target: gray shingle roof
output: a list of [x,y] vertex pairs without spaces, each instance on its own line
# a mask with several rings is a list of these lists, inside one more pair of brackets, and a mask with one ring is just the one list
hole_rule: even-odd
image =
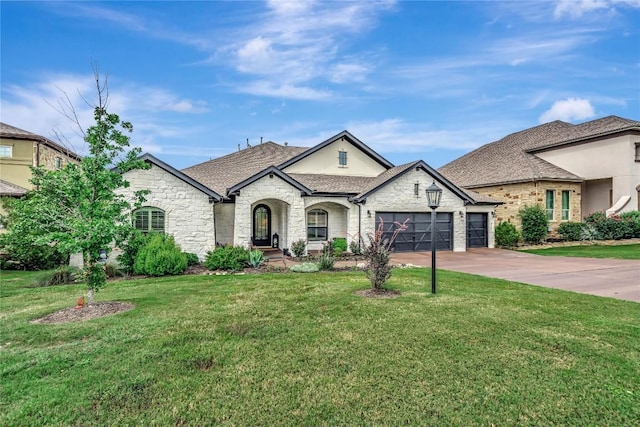
[[227,189],[249,178],[270,166],[277,166],[309,149],[308,147],[297,147],[280,145],[273,142],[266,142],[261,144],[218,158],[183,169],[182,172],[220,194],[225,195]]
[[485,145],[441,167],[439,171],[458,185],[469,188],[513,182],[520,182],[544,179],[575,181],[582,181],[582,178],[535,156],[534,152],[563,145],[577,143],[599,137],[635,129],[640,130],[640,122],[613,116],[610,116],[576,125],[559,121],[544,124],[511,134],[497,141]]
[[22,187],[0,179],[0,196],[6,196],[19,197],[25,194],[28,190]]

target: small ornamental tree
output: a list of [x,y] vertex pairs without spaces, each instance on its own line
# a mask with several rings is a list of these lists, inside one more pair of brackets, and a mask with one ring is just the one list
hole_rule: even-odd
[[[108,94],[106,88],[106,78],[102,83],[96,71],[95,76],[98,95],[98,104],[94,109],[94,124],[84,132],[84,139],[88,146],[89,154],[81,159],[80,165],[69,163],[61,170],[46,170],[42,168],[32,168],[33,177],[31,181],[35,189],[24,198],[13,204],[10,233],[28,233],[36,243],[55,246],[64,254],[83,253],[84,269],[88,291],[89,305],[93,303],[93,294],[107,282],[103,264],[99,262],[101,252],[107,251],[111,244],[120,244],[129,234],[132,227],[129,213],[132,207],[125,197],[115,191],[130,186],[121,174],[134,169],[145,169],[149,167],[139,158],[140,148],[129,149],[130,139],[128,135],[133,129],[132,124],[121,120],[118,115],[107,112]],[[141,204],[147,191],[139,191],[135,193],[136,206]]]
[[369,244],[364,248],[363,255],[368,264],[365,273],[371,284],[371,287],[374,292],[381,292],[384,288],[385,283],[391,276],[391,270],[390,259],[393,243],[400,232],[406,230],[408,219],[402,223],[394,222],[394,230],[390,237],[384,239],[384,222],[380,217],[378,226],[374,232],[368,234]]

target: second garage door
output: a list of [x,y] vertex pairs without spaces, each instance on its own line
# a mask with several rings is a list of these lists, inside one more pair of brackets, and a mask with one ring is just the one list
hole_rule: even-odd
[[[384,222],[384,230],[383,239],[391,237],[395,228],[394,222],[402,223],[408,219],[407,226],[407,230],[400,232],[392,246],[395,252],[422,251],[427,251],[431,250],[431,212],[376,212],[376,225],[381,217]],[[436,250],[453,250],[453,218],[452,213],[438,212],[436,218]]]

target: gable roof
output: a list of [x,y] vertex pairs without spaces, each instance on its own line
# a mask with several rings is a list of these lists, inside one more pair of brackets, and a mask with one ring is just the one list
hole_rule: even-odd
[[556,147],[583,142],[636,129],[640,131],[640,122],[613,116],[610,116],[576,125],[560,121],[554,121],[511,134],[497,141],[485,145],[439,168],[440,172],[463,187],[470,188],[501,184],[542,180],[552,180],[581,182],[582,178],[535,156],[535,152]]
[[368,187],[365,188],[352,200],[358,203],[364,201],[371,194],[402,176],[414,168],[423,170],[436,181],[455,194],[467,203],[475,204],[475,200],[438,172],[423,161],[419,160],[402,165],[389,169],[376,177],[370,182]]
[[270,166],[276,166],[290,159],[307,150],[307,147],[296,147],[277,144],[273,142],[266,142],[245,149],[183,169],[182,172],[212,189],[220,194],[226,194],[227,189],[257,174]]
[[349,132],[345,130],[309,149],[290,159],[279,165],[279,167],[283,169],[294,164],[302,159],[339,140],[344,139],[354,145],[368,156],[386,169],[392,168],[394,165],[374,151],[369,147]]
[[10,139],[20,139],[33,141],[42,143],[49,147],[78,161],[81,161],[81,156],[53,141],[47,138],[2,122],[0,122],[0,137]]
[[27,193],[29,189],[27,189],[4,180],[0,180],[0,196],[20,197]]
[[138,158],[158,167],[168,173],[199,190],[216,201],[220,201],[224,197],[197,181],[172,167],[171,166],[148,153],[145,153]]
[[283,180],[294,187],[300,190],[303,195],[310,195],[314,192],[279,169],[274,166],[271,166],[258,173],[229,188],[226,192],[231,195],[242,189],[244,187],[268,175],[271,177],[276,176]]

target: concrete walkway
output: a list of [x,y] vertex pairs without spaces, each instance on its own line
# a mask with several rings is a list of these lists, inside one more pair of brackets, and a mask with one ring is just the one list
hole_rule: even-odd
[[[524,283],[631,301],[640,302],[640,261],[632,260],[600,259],[589,258],[542,256],[507,250],[480,248],[459,252],[443,251],[437,253],[437,268],[498,278]],[[410,264],[418,266],[431,266],[431,252],[414,252],[392,254],[392,264]]]

